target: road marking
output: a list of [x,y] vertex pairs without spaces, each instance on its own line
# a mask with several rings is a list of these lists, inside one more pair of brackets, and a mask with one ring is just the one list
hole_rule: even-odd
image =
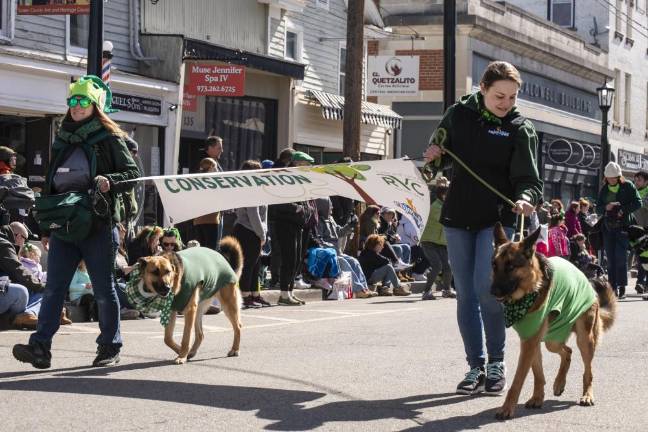
[[246,318],[257,319],[262,319],[278,321],[286,322],[291,323],[296,323],[300,322],[299,320],[284,318],[273,317],[258,315],[241,314],[241,317]]

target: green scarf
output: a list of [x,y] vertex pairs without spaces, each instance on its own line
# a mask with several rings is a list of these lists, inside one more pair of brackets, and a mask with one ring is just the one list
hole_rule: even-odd
[[516,302],[506,303],[504,309],[505,325],[507,328],[512,326],[525,316],[539,295],[539,291],[535,291],[526,295]]
[[619,192],[620,184],[617,184],[613,186],[608,184],[608,190],[613,193],[616,194]]

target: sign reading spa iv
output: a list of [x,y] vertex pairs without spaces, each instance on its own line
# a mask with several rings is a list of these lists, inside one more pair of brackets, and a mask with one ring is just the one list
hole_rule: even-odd
[[419,88],[419,56],[368,56],[368,63],[367,90],[367,96],[387,96],[414,95],[418,94]]
[[192,94],[206,96],[227,96],[231,97],[244,96],[245,92],[245,67],[236,65],[211,64],[199,63],[186,63],[186,70],[188,85]]

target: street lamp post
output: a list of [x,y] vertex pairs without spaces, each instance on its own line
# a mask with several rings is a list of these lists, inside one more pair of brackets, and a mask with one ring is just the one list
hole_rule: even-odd
[[601,144],[601,162],[599,179],[602,183],[604,176],[604,170],[610,159],[610,150],[607,133],[608,125],[608,113],[613,100],[615,89],[609,86],[606,79],[606,81],[603,86],[596,89],[598,94],[599,106],[602,112]]

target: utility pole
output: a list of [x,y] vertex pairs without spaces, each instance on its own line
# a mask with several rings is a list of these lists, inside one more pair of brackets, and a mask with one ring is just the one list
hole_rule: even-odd
[[103,0],[90,0],[90,6],[89,27],[88,44],[87,73],[101,77],[102,75],[102,62],[103,40]]
[[350,157],[355,161],[360,160],[360,137],[363,67],[363,62],[364,0],[353,0],[348,2],[347,19],[347,33],[345,75],[345,98],[343,128],[343,154]]
[[444,18],[443,22],[444,38],[444,111],[454,104],[456,100],[455,91],[456,85],[455,78],[456,60],[455,62],[456,42],[456,7],[455,0],[444,0]]

